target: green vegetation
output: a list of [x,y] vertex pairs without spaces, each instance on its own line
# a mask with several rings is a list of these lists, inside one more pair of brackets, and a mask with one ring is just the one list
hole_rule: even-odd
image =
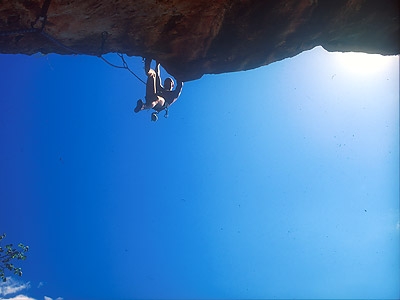
[[30,248],[21,243],[19,243],[17,248],[13,248],[13,244],[8,244],[3,247],[2,248],[1,243],[6,236],[6,234],[0,235],[0,278],[4,283],[6,280],[6,273],[9,272],[22,277],[22,269],[13,265],[12,261],[19,260],[24,260],[28,257],[25,254]]

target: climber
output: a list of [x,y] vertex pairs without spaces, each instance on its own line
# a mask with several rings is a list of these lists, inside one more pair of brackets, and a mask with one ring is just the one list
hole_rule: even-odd
[[[135,113],[147,109],[154,109],[157,113],[167,108],[177,100],[180,95],[183,86],[183,82],[177,79],[177,87],[173,90],[174,85],[174,81],[169,77],[164,80],[164,86],[161,85],[160,70],[160,63],[156,61],[156,71],[150,68],[151,60],[146,58],[145,61],[145,72],[148,77],[146,85],[146,100],[145,104],[140,98],[137,102],[137,105],[134,110]],[[153,121],[153,115],[152,118]]]

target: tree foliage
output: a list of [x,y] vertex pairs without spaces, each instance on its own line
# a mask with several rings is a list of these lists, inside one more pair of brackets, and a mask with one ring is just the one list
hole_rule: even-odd
[[2,234],[4,235],[0,235],[0,278],[4,283],[6,280],[6,273],[9,272],[22,277],[22,270],[20,267],[16,267],[12,262],[16,260],[24,260],[28,257],[24,254],[29,250],[29,247],[21,243],[20,242],[16,248],[11,244],[7,244],[3,248],[1,244],[6,235],[7,234]]

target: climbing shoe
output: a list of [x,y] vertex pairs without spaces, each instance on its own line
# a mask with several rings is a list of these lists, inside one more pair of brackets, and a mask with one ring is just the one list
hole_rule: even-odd
[[135,107],[134,112],[137,113],[142,110],[143,104],[143,102],[140,98],[137,102],[137,106]]
[[153,112],[151,115],[151,121],[156,122],[158,119],[157,112]]

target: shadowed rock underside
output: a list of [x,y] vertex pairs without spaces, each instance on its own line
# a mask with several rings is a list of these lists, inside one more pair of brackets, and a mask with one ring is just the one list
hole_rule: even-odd
[[251,69],[290,57],[319,45],[329,51],[377,53],[385,55],[399,54],[399,1],[345,0],[270,0],[198,0],[194,1],[182,0],[139,0],[135,1],[105,0],[68,1],[62,0],[20,0],[8,1],[0,0],[0,53],[33,54],[39,52],[46,53],[99,55],[111,52],[125,53],[130,56],[151,57],[160,61],[169,73],[186,81],[197,79],[203,75]]

